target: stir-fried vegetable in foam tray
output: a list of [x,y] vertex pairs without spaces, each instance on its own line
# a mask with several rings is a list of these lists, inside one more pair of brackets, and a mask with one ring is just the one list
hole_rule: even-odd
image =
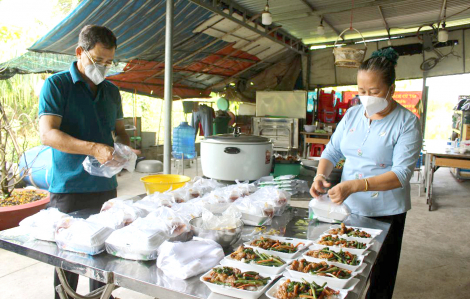
[[338,262],[344,264],[355,266],[359,265],[358,255],[350,253],[346,251],[344,251],[336,252],[331,250],[330,251],[328,247],[326,247],[320,250],[313,250],[309,251],[304,255],[320,259],[324,259],[328,261],[334,262]]
[[335,266],[329,265],[325,262],[321,262],[317,263],[313,262],[309,262],[303,259],[293,261],[289,268],[291,270],[318,276],[323,276],[341,279],[347,279],[351,277],[351,271]]
[[202,277],[203,281],[219,285],[240,289],[251,291],[256,291],[260,288],[263,288],[272,279],[269,277],[266,278],[259,275],[259,273],[252,271],[243,272],[237,268],[229,267],[216,267],[211,270],[207,275]]
[[276,251],[286,253],[294,253],[298,251],[299,249],[298,250],[299,245],[303,245],[303,243],[299,243],[295,245],[289,242],[284,242],[270,238],[260,237],[260,239],[257,239],[251,242],[250,245],[253,246],[261,248],[267,250]]
[[343,223],[341,223],[341,227],[339,228],[333,228],[328,231],[329,234],[334,235],[347,235],[348,237],[363,238],[370,238],[374,237],[370,234],[362,230],[353,228],[352,227],[348,227]]
[[343,238],[339,238],[338,236],[326,235],[325,235],[321,237],[321,238],[317,243],[317,244],[329,246],[336,246],[346,248],[362,249],[366,249],[367,248],[367,244],[361,242],[355,241],[349,241]]
[[278,267],[283,266],[286,262],[282,259],[277,256],[273,255],[265,254],[259,252],[253,248],[245,247],[241,244],[236,251],[230,254],[230,258],[243,262],[248,264],[251,263],[262,266]]
[[280,285],[277,290],[274,294],[274,297],[278,299],[298,299],[296,298],[328,299],[338,298],[340,292],[332,289],[326,286],[326,283],[320,285],[314,282],[310,283],[303,279],[302,281],[292,281],[288,278],[285,282]]

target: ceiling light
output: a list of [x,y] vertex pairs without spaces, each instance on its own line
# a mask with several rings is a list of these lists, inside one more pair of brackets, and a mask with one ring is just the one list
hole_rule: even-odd
[[445,28],[446,24],[446,17],[447,1],[444,1],[444,7],[443,12],[444,12],[442,25],[442,29],[439,29],[438,36],[438,41],[442,43],[446,43],[447,42],[449,37],[448,32]]
[[317,34],[319,35],[323,35],[325,34],[325,30],[324,27],[322,23],[323,23],[323,18],[321,18],[320,24],[317,28]]
[[268,0],[267,1],[265,8],[265,9],[262,14],[262,24],[265,25],[271,25],[272,23],[272,15],[269,11],[269,7]]
[[444,43],[448,41],[449,36],[448,32],[445,28],[445,21],[442,25],[442,29],[439,30],[438,35],[438,41],[442,43]]

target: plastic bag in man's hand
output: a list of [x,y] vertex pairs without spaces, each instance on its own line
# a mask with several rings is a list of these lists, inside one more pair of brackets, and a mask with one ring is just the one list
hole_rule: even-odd
[[114,146],[113,159],[103,164],[100,163],[96,158],[88,155],[82,164],[85,170],[89,173],[94,176],[98,176],[110,178],[119,173],[122,169],[126,169],[130,172],[134,172],[137,156],[130,147],[119,143],[115,143]]
[[[339,205],[332,202],[327,193],[318,197],[311,200],[309,204],[309,210],[310,214],[315,216],[318,220],[331,223],[340,222],[347,218],[351,213],[349,207],[344,203]],[[310,217],[308,218],[314,218]]]

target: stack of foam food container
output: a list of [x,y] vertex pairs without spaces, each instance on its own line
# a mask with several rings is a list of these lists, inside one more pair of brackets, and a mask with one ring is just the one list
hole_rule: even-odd
[[[383,231],[358,227],[345,227],[353,233],[345,234],[340,233],[344,232],[339,225],[335,225],[326,230],[316,241],[274,236],[258,236],[252,241],[245,243],[234,252],[223,259],[218,267],[230,267],[238,269],[242,272],[251,271],[257,272],[260,277],[269,278],[266,285],[261,285],[254,289],[249,290],[216,283],[209,280],[212,270],[202,275],[200,280],[204,283],[214,292],[238,298],[257,298],[266,293],[267,297],[275,299],[285,298],[277,295],[278,291],[287,281],[306,283],[307,288],[313,288],[312,292],[317,291],[316,296],[320,297],[323,291],[336,294],[335,298],[345,298],[349,292],[354,290],[359,281],[357,277],[363,272],[367,265],[364,261],[374,240]],[[275,240],[282,244],[290,244],[294,249],[287,252],[282,252],[268,248],[261,248],[259,244],[260,238]],[[350,241],[347,245],[361,244],[356,246],[357,248],[348,248],[335,245],[331,246],[322,245],[322,241],[326,235],[331,235],[331,238],[338,238],[342,243]],[[298,264],[307,265],[314,263],[323,263],[324,269],[306,273],[299,271]],[[255,252],[257,259],[245,258],[244,252],[251,253]],[[316,252],[323,250],[323,254],[317,255]],[[361,237],[357,237],[361,231]],[[270,260],[276,260],[270,264]],[[282,275],[281,279],[277,280]]]

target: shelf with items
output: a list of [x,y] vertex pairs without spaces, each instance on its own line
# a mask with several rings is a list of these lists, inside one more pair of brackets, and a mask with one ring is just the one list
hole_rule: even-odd
[[468,111],[454,110],[454,113],[452,117],[452,132],[456,134],[452,139],[454,139],[458,138],[461,140],[469,140],[470,138],[470,111]]

